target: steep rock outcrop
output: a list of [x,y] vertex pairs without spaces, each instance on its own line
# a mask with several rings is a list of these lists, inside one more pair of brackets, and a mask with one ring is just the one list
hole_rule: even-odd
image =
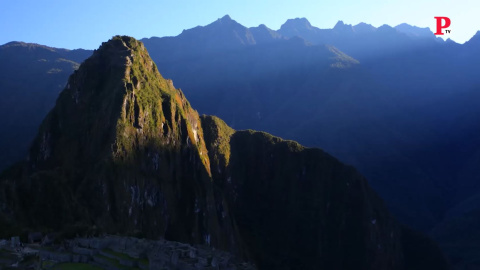
[[[10,208],[17,215],[13,218],[32,227],[62,228],[67,224],[83,223],[90,226],[94,225],[107,232],[133,233],[138,231],[151,238],[164,237],[192,243],[205,243],[228,249],[235,247],[229,236],[236,238],[231,226],[221,226],[215,208],[222,200],[216,200],[210,175],[210,166],[198,114],[193,110],[181,91],[174,88],[172,82],[162,78],[141,42],[127,37],[116,37],[109,42],[102,45],[70,78],[55,107],[44,121],[34,142],[23,170],[24,176],[15,193],[24,198]],[[221,218],[226,224],[230,224],[228,216]]]

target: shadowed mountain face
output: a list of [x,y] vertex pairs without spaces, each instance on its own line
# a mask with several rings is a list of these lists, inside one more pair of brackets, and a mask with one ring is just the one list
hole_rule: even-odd
[[[3,234],[23,228],[63,230],[73,225],[94,226],[104,232],[126,234],[141,232],[149,237],[204,244],[231,251],[255,261],[260,269],[417,269],[422,267],[446,269],[447,265],[438,249],[431,241],[407,232],[394,221],[377,195],[369,188],[365,179],[351,167],[344,165],[321,150],[306,148],[292,141],[286,141],[262,132],[234,131],[218,118],[207,116],[199,117],[182,93],[160,75],[142,43],[131,38],[118,36],[103,45],[70,77],[55,106],[42,123],[27,160],[3,174],[0,181],[2,210],[0,218]],[[409,251],[422,242],[422,260],[417,260]]]
[[[464,97],[474,95],[478,81],[472,73],[478,54],[474,38],[465,45],[443,42],[425,29],[402,24],[394,28],[386,25],[377,28],[364,23],[353,26],[338,22],[333,29],[321,29],[314,27],[305,19],[293,19],[287,21],[276,33],[291,39],[277,39],[265,45],[255,41],[271,37],[272,30],[252,37],[249,43],[237,41],[224,46],[214,52],[196,49],[186,52],[170,48],[183,48],[188,44],[195,44],[197,49],[208,47],[201,38],[187,38],[186,31],[177,37],[143,39],[155,61],[169,78],[173,78],[179,86],[185,90],[191,101],[199,111],[220,116],[233,127],[263,129],[309,145],[322,147],[342,160],[359,168],[369,179],[375,188],[388,199],[390,206],[401,220],[424,230],[428,230],[443,218],[446,209],[455,204],[454,195],[457,191],[455,185],[460,165],[470,154],[456,148],[452,140],[460,139],[455,122],[463,111],[459,94]],[[223,33],[237,32],[237,22],[225,17],[207,26],[195,28],[198,37],[207,35],[207,29],[214,28]],[[243,33],[252,32],[252,28],[242,28]],[[342,51],[360,61],[342,55]]]
[[[480,193],[474,179],[479,179],[477,167],[479,143],[478,119],[480,114],[477,102],[479,80],[475,68],[480,57],[480,43],[477,35],[464,45],[443,41],[437,38],[427,29],[403,24],[393,27],[385,25],[377,28],[364,23],[353,26],[338,22],[333,29],[320,29],[313,26],[305,19],[293,19],[287,21],[276,33],[290,40],[279,39],[262,46],[253,41],[270,38],[272,30],[264,37],[256,34],[252,42],[226,46],[214,53],[199,53],[185,57],[174,56],[165,45],[167,38],[144,39],[147,48],[167,76],[174,79],[177,85],[184,89],[194,105],[202,112],[219,115],[232,127],[261,129],[314,146],[321,147],[345,162],[354,165],[367,177],[374,188],[386,198],[390,208],[401,221],[427,232],[439,223],[450,222],[450,211],[470,211],[472,205],[470,197]],[[334,56],[319,53],[330,45],[357,60],[351,61],[339,68],[333,63]],[[182,42],[204,46],[201,39],[184,39],[183,34],[167,40],[182,48]],[[196,28],[198,35],[202,35],[204,28]],[[232,31],[226,26],[222,32]]]
[[[424,229],[429,228],[440,219],[445,206],[443,186],[436,186],[431,178],[417,162],[414,142],[420,144],[427,142],[434,131],[419,124],[407,121],[404,111],[409,109],[404,92],[390,87],[366,66],[333,47],[324,45],[312,45],[315,37],[337,41],[368,54],[378,54],[377,46],[388,48],[393,44],[397,47],[397,40],[390,40],[389,35],[416,45],[409,37],[391,28],[391,32],[364,24],[353,27],[339,22],[334,29],[322,30],[311,26],[306,19],[289,20],[277,33],[293,36],[289,39],[276,39],[268,43],[261,44],[256,41],[272,38],[272,30],[253,35],[250,43],[240,41],[229,43],[214,51],[208,51],[209,45],[202,37],[211,34],[210,29],[216,29],[228,37],[238,32],[239,26],[235,21],[225,17],[209,25],[189,30],[174,38],[152,38],[143,40],[154,60],[168,77],[173,78],[186,93],[194,106],[201,112],[221,116],[231,127],[261,129],[314,146],[319,146],[338,157],[343,161],[356,166],[366,174],[378,190],[389,198],[389,203],[402,220]],[[184,48],[195,43],[195,49],[184,51],[171,48]],[[254,32],[252,28],[243,28],[242,33]],[[292,35],[301,35],[303,39]],[[424,190],[429,190],[428,194],[424,194]]]
[[32,140],[40,122],[52,107],[56,98],[65,85],[68,77],[91,52],[83,50],[67,50],[52,48],[40,45],[17,42],[12,42],[0,46],[0,92],[2,96],[0,103],[0,108],[2,132],[0,132],[0,169],[3,169],[26,156],[28,145]]

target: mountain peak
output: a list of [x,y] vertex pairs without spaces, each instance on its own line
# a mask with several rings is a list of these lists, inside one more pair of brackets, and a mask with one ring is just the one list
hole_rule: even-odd
[[346,24],[341,20],[337,22],[333,29],[334,30],[344,32],[353,32],[353,28],[352,25]]
[[131,37],[127,36],[122,36],[118,35],[113,37],[109,41],[105,42],[102,43],[98,50],[134,50],[139,47],[143,47],[143,44]]
[[427,37],[429,38],[434,37],[433,32],[432,33],[428,27],[423,28],[419,27],[410,25],[406,23],[402,23],[394,27],[397,31],[409,35],[407,36],[418,37]]
[[[133,38],[128,36],[120,36],[118,35],[113,37],[108,42],[103,42],[99,48],[95,51],[94,56],[102,58],[103,63],[114,66],[118,66],[118,67],[131,65],[134,58],[139,56],[144,54],[139,54],[138,56],[134,56],[136,52],[145,51],[144,45],[140,42]],[[147,53],[147,57],[149,57]]]
[[339,20],[334,27],[334,28],[341,27],[345,26],[344,22],[341,20]]
[[[245,27],[236,21],[232,19],[229,15],[226,15],[221,18],[220,18],[208,25],[203,27],[203,28],[214,27],[213,29],[230,29],[235,28],[242,29],[246,29],[246,27]],[[189,31],[193,29],[188,30]]]
[[27,47],[29,45],[30,45],[34,46],[39,44],[29,43],[27,43],[19,41],[12,41],[7,43],[6,43],[2,45],[0,45],[0,47],[12,47],[16,46]]
[[[444,42],[448,44],[457,44],[455,41],[450,38],[449,38],[444,41]],[[444,40],[441,38],[436,39],[440,42],[441,42]]]
[[[226,15],[205,26],[198,26],[191,29],[185,30],[181,33],[180,37],[186,41],[189,40],[185,46],[191,48],[196,48],[196,50],[203,48],[210,51],[215,51],[221,48],[229,47],[231,48],[235,47],[237,48],[246,45],[255,44],[255,41],[249,32],[247,28],[234,20],[228,15]],[[187,50],[184,47],[182,50],[178,50],[178,52]]]
[[480,44],[480,31],[477,31],[475,35],[469,40],[464,44],[468,45],[476,45]]
[[[142,42],[127,36],[115,36],[108,41],[103,43],[70,77],[66,86],[57,101],[57,105],[51,114],[56,116],[55,121],[63,121],[82,122],[84,126],[64,124],[61,129],[55,131],[55,126],[50,122],[42,127],[41,132],[52,134],[58,133],[66,141],[73,139],[78,140],[84,149],[90,149],[83,152],[81,158],[77,157],[74,150],[63,152],[58,151],[54,154],[47,154],[44,150],[32,147],[31,160],[34,167],[39,168],[50,163],[52,158],[64,165],[68,162],[68,167],[85,158],[94,159],[108,153],[112,158],[122,160],[129,157],[134,150],[124,136],[139,137],[134,133],[140,130],[142,135],[151,138],[159,130],[160,120],[172,129],[177,129],[178,125],[170,122],[175,121],[166,116],[168,108],[179,115],[179,119],[190,117],[185,123],[193,124],[189,123],[196,116],[190,116],[190,108],[181,91],[174,88],[172,81],[164,79],[158,71],[155,64],[150,57]],[[101,137],[115,139],[115,147],[107,151],[101,149],[106,146],[97,139]],[[92,131],[88,140],[76,138],[83,130]],[[64,149],[63,140],[58,140],[51,148]],[[94,121],[85,121],[94,114],[103,116],[96,116]],[[201,163],[208,164],[208,159],[203,159]],[[160,100],[171,104],[158,104]],[[62,129],[73,131],[67,134]],[[163,121],[160,112],[164,112]],[[115,130],[123,132],[115,134]],[[196,137],[190,140],[197,141]],[[100,125],[105,128],[99,129]],[[77,161],[71,160],[76,157]]]
[[[170,214],[161,215],[161,208],[153,207],[167,199],[157,200],[160,188],[158,184],[166,178],[171,184],[181,180],[185,187],[181,193],[190,196],[189,201],[195,201],[194,195],[200,198],[206,198],[204,191],[211,187],[209,159],[203,138],[199,115],[192,108],[181,91],[174,88],[172,81],[163,78],[141,42],[126,36],[116,36],[100,46],[70,77],[64,90],[60,93],[55,106],[44,120],[32,145],[26,167],[33,172],[60,167],[67,174],[78,169],[77,179],[81,179],[83,187],[79,190],[77,185],[66,185],[66,192],[85,198],[85,205],[77,205],[75,200],[67,201],[57,198],[60,204],[83,213],[92,213],[94,208],[97,214],[83,217],[110,227],[137,229],[148,232],[153,237],[170,233],[191,242],[204,243],[203,235],[184,233],[199,230],[215,230],[209,225],[191,223],[189,228],[182,232],[177,231],[167,232],[168,217],[180,212],[180,207],[172,201],[168,202]],[[151,193],[147,213],[141,203],[128,208],[109,199],[114,197],[123,202],[132,196],[129,190],[145,188],[141,194]],[[67,217],[56,219],[42,219],[46,227],[55,223],[65,226],[74,220]],[[93,167],[106,173],[104,178],[90,178]],[[124,184],[127,189],[106,183],[114,180]],[[131,176],[140,172],[144,177],[140,182]],[[76,180],[58,174],[53,179]],[[149,225],[139,221],[150,218],[156,216]],[[111,219],[110,211],[115,211],[117,220]],[[102,185],[106,188],[95,191],[97,185]],[[205,209],[198,198],[199,209]],[[53,187],[59,183],[49,182]]]
[[223,22],[228,21],[233,21],[233,20],[228,14],[224,16],[223,17],[218,19],[220,21],[225,21]]
[[18,41],[14,41],[1,45],[0,44],[0,48],[19,47],[32,49],[36,49],[39,48],[51,51],[60,50],[64,50],[66,49],[61,49],[49,47],[44,45],[42,45],[35,43],[29,43]]
[[289,28],[304,29],[311,29],[312,27],[312,26],[308,20],[306,18],[302,17],[303,18],[288,19],[281,27],[281,29]]
[[370,24],[369,24],[362,22],[354,26],[353,27],[354,31],[358,33],[363,33],[372,32],[376,30],[376,28]]
[[252,27],[248,29],[254,39],[256,44],[264,43],[268,43],[282,38],[281,34],[274,31],[269,28],[264,24],[260,24],[260,25],[256,27]]
[[383,24],[383,25],[377,28],[377,32],[378,31],[381,33],[385,33],[394,34],[398,32],[396,29],[386,24]]

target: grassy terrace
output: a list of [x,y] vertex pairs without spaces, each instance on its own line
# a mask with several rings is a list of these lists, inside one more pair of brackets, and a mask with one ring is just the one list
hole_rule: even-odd
[[148,258],[136,258],[132,257],[127,254],[119,252],[114,251],[110,249],[104,249],[103,252],[104,252],[111,255],[116,257],[117,258],[125,260],[135,261],[142,265],[147,266],[149,265],[149,261]]
[[0,249],[0,259],[5,259],[16,258],[16,255],[11,252],[11,251],[4,249]]
[[[139,269],[135,267],[131,267],[120,264],[120,262],[116,259],[111,258],[103,255],[95,255],[99,258],[101,258],[107,261],[112,265],[119,269],[128,270],[139,270]],[[126,255],[126,256],[130,257],[127,255]],[[135,260],[134,258],[133,260]]]
[[139,264],[143,265],[144,266],[149,266],[149,262],[148,258],[142,258],[144,259],[139,259]]
[[132,257],[127,254],[122,253],[114,251],[110,249],[105,249],[101,251],[105,252],[118,258],[133,261],[137,261],[138,259]]

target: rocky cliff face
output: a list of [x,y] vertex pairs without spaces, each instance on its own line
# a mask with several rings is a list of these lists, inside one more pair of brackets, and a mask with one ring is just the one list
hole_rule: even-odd
[[[197,115],[180,90],[175,89],[171,81],[162,78],[143,45],[132,38],[117,36],[100,47],[70,78],[55,107],[44,121],[32,146],[28,160],[7,172],[1,177],[0,202],[2,206],[0,221],[6,229],[13,224],[39,229],[63,230],[74,225],[90,226],[109,233],[129,234],[140,233],[147,237],[203,244],[230,251],[255,261],[261,269],[402,269],[406,266],[418,267],[418,261],[412,261],[404,250],[417,239],[414,235],[404,242],[401,226],[394,221],[380,199],[368,186],[366,180],[353,169],[320,150],[305,148],[295,142],[283,140],[265,133],[249,131],[234,131],[218,118]],[[427,245],[423,262],[438,269],[446,266],[440,252],[432,245]]]
[[80,222],[101,227],[108,232],[130,233],[138,231],[149,237],[164,237],[192,243],[206,243],[226,249],[235,246],[227,236],[235,236],[231,226],[220,226],[220,219],[229,224],[229,216],[219,217],[216,210],[218,204],[223,204],[222,199],[215,198],[208,155],[198,114],[190,106],[181,91],[175,89],[171,81],[163,79],[141,43],[126,37],[117,37],[103,45],[70,78],[55,107],[44,121],[34,142],[24,170],[27,175],[18,190],[22,197],[35,199],[22,201],[22,205],[16,205],[15,212],[21,214],[17,218],[32,226],[60,228],[65,225]]

